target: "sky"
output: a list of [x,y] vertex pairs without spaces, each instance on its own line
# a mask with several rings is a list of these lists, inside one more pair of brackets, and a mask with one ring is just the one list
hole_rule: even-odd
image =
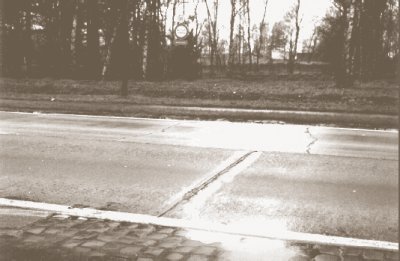
[[[314,27],[326,13],[332,5],[332,0],[301,0],[300,9],[300,14],[303,19],[301,24],[301,28],[299,38],[300,50],[301,46],[301,42],[305,39],[308,39],[311,35]],[[298,0],[269,0],[266,13],[266,20],[269,24],[269,28],[272,29],[273,24],[282,20],[286,12],[288,12],[297,1]],[[229,25],[231,8],[230,4],[230,0],[219,0],[218,27],[220,38],[229,39]],[[261,22],[264,9],[265,0],[250,0],[251,23],[257,25]],[[200,4],[198,8],[198,19],[201,21],[207,18],[207,13],[203,0],[200,0]],[[187,3],[185,7],[186,13],[186,17],[193,14],[193,10],[197,1],[198,0],[185,0]],[[181,15],[183,10],[182,5],[177,8],[177,15]],[[213,0],[207,0],[211,8]]]

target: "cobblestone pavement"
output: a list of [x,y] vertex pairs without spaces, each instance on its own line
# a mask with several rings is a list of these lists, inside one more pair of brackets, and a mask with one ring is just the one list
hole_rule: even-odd
[[365,260],[398,260],[398,251],[382,251],[354,248],[347,248],[336,246],[316,245],[240,236],[184,229],[141,224],[53,215],[18,229],[1,229],[0,234],[0,260],[36,260],[40,261],[55,260],[101,261],[106,260],[124,261],[129,260],[147,261],[158,260],[186,260],[190,261],[223,260],[280,260],[303,261],[309,260],[322,261],[331,261],[342,260],[346,261]]

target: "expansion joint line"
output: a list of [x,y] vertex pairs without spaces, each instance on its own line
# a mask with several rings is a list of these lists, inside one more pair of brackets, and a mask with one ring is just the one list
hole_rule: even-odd
[[212,183],[218,179],[220,177],[238,165],[251,155],[257,151],[252,151],[247,153],[231,164],[205,181],[199,185],[185,193],[181,199],[169,208],[157,216],[161,217],[165,215],[173,210],[183,203],[187,202],[201,191],[205,189]]

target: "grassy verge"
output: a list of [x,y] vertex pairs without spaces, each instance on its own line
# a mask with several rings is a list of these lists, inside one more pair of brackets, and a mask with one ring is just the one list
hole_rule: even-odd
[[[141,105],[160,106],[174,106],[254,109],[322,112],[333,112],[351,114],[396,116],[398,114],[399,90],[395,82],[387,81],[380,81],[361,83],[356,83],[354,87],[345,89],[338,89],[330,79],[303,79],[299,77],[290,77],[289,79],[281,78],[246,81],[226,79],[204,79],[191,82],[183,81],[150,82],[140,81],[129,81],[129,96],[125,98],[119,96],[120,82],[112,81],[85,81],[42,79],[13,79],[5,78],[1,79],[0,91],[1,107],[8,110],[35,110],[112,115],[168,117],[178,115],[176,107],[173,114],[169,115],[165,109],[153,107],[152,111],[138,111]],[[194,113],[187,109],[184,117],[196,118],[200,112]],[[320,123],[325,123],[322,118]]]

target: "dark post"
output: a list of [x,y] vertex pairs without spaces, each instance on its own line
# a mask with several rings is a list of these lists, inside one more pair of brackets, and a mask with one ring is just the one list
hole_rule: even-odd
[[126,97],[128,96],[128,81],[130,68],[129,57],[129,47],[128,14],[128,3],[130,3],[126,0],[123,0],[123,2],[121,12],[121,25],[120,29],[121,37],[121,47],[123,54],[121,58],[121,76],[122,80],[121,87],[121,96]]
[[3,40],[4,35],[3,30],[4,26],[3,25],[3,19],[4,5],[3,0],[0,0],[0,77],[4,76],[3,75]]

